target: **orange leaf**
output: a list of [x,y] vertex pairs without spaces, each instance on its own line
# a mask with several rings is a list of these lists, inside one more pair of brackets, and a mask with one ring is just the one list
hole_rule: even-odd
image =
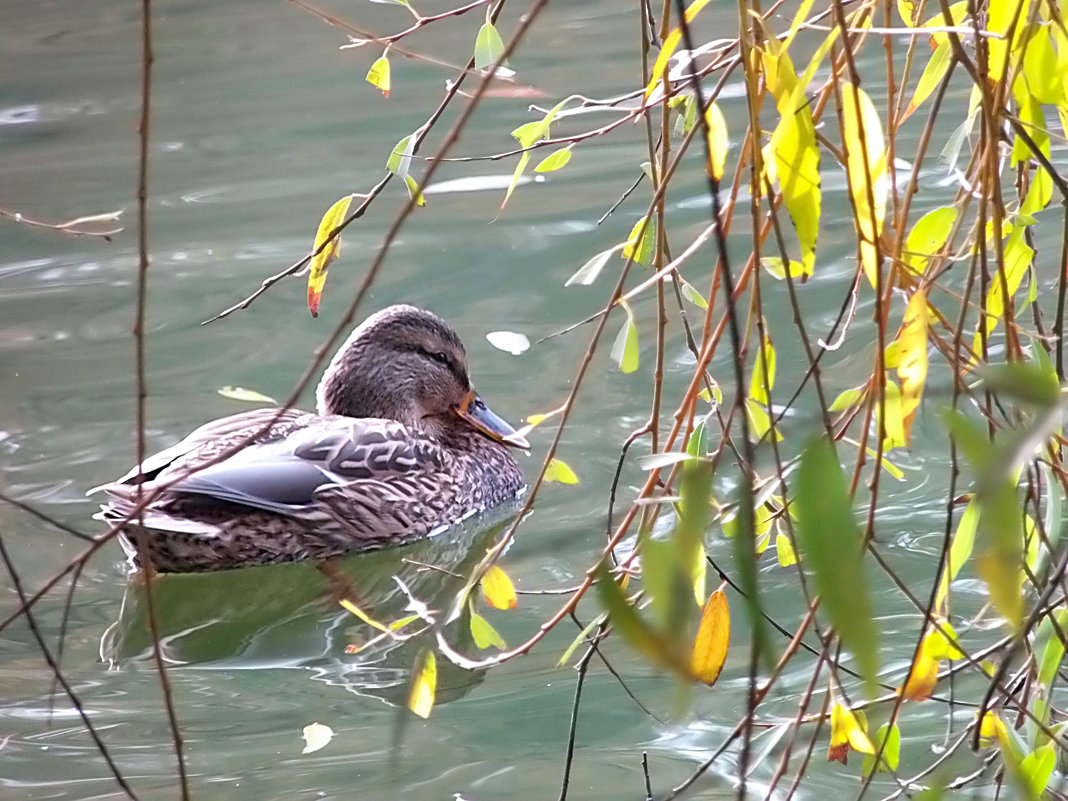
[[482,578],[482,588],[484,599],[489,606],[502,610],[514,609],[517,604],[515,589],[511,580],[503,569],[495,565],[489,568]]
[[695,641],[691,661],[691,668],[696,678],[710,686],[715,683],[723,667],[728,650],[730,635],[730,621],[728,604],[723,590],[717,590],[711,594],[704,608]]
[[837,761],[847,765],[848,754],[849,748],[847,743],[843,743],[838,745],[833,744],[829,746],[827,756],[827,761]]
[[339,255],[339,235],[330,240],[330,235],[346,218],[353,196],[349,195],[335,202],[321,218],[314,241],[313,252],[317,254],[312,257],[308,281],[308,307],[313,317],[317,317],[319,303],[325,282],[328,265]]

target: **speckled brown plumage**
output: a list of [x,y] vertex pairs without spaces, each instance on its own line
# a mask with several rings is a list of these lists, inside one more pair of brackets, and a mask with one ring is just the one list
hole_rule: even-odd
[[[167,572],[205,571],[334,555],[401,544],[423,538],[462,518],[515,497],[523,485],[522,473],[506,444],[525,448],[525,441],[484,406],[471,389],[463,347],[455,333],[439,318],[415,307],[395,305],[372,316],[356,329],[332,360],[318,388],[318,415],[293,410],[263,409],[227,417],[202,426],[177,445],[145,460],[142,469],[144,492],[164,488],[143,513],[143,529],[127,524],[122,543],[136,566],[140,541],[155,569]],[[105,489],[109,497],[99,516],[110,522],[125,520],[134,510],[138,493],[136,468]]]

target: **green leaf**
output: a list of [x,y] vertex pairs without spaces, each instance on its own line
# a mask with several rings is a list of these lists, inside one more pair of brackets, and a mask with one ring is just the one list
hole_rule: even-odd
[[541,161],[534,169],[534,173],[549,173],[560,169],[568,164],[572,155],[572,151],[571,147],[565,147],[552,153]]
[[829,412],[839,412],[859,405],[862,401],[866,393],[864,387],[858,387],[845,390],[836,397],[829,408]]
[[941,82],[949,68],[951,61],[951,42],[947,39],[938,45],[927,64],[906,110],[903,119],[907,119],[927,98]]
[[942,575],[936,597],[935,608],[944,611],[944,604],[948,594],[950,585],[971,555],[979,518],[979,506],[973,498],[968,504],[958,523],[950,547],[947,566]]
[[626,321],[615,339],[609,356],[618,364],[621,371],[625,373],[631,373],[638,369],[639,363],[639,349],[637,331],[634,319],[633,313],[624,302],[622,305],[627,315]]
[[[519,143],[521,148],[530,148],[536,143],[548,137],[551,123],[562,107],[569,101],[566,97],[565,99],[549,110],[541,120],[526,123],[513,130],[511,134]],[[515,189],[530,159],[531,154],[529,150],[525,150],[520,156],[518,163],[514,171],[500,208],[502,212]]]
[[479,70],[486,69],[494,65],[504,52],[504,44],[499,34],[493,24],[487,21],[480,29],[477,35],[474,50],[475,68]]
[[[1038,682],[1048,686],[1053,681],[1064,659],[1065,651],[1065,644],[1060,638],[1049,616],[1042,620],[1036,642],[1045,644],[1040,646],[1040,656],[1038,662]],[[1062,632],[1068,632],[1065,627],[1068,622],[1068,610],[1057,610],[1055,619]]]
[[485,649],[492,646],[502,649],[506,648],[506,643],[500,635],[486,619],[477,613],[472,611],[470,618],[470,629],[474,642],[479,649]]
[[1049,743],[1028,754],[1020,763],[1019,770],[1030,798],[1039,799],[1049,783],[1056,764],[1057,753],[1053,744]]
[[863,570],[861,533],[856,525],[841,469],[833,446],[823,437],[812,439],[802,454],[796,485],[799,536],[805,563],[812,569],[821,600],[821,605],[844,645],[853,653],[870,695],[876,692],[879,665],[877,632],[867,583]]
[[656,219],[643,217],[635,223],[621,254],[624,259],[633,259],[633,261],[644,266],[650,266],[654,250],[656,238]]
[[[758,403],[751,398],[747,398],[745,406],[747,416],[750,423],[751,435],[755,442],[759,442],[764,439],[771,429],[771,420],[766,410]],[[782,441],[784,436],[776,429],[774,434],[776,442]]]
[[958,216],[957,207],[939,207],[925,214],[916,222],[907,237],[904,248],[904,261],[916,274],[922,274],[931,256],[942,248]]
[[708,310],[708,305],[707,301],[699,291],[684,279],[680,279],[680,292],[684,298],[702,310]]
[[592,620],[584,627],[568,646],[558,661],[555,667],[561,667],[567,663],[579,645],[585,641],[590,633],[605,619],[605,615],[599,615]]
[[760,350],[755,355],[753,370],[751,378],[749,395],[751,399],[767,407],[770,401],[768,391],[774,387],[776,368],[776,354],[770,337],[765,333]]
[[714,418],[714,413],[711,412],[697,422],[687,442],[686,449],[687,454],[694,456],[705,456],[711,449],[711,434],[709,430],[709,421]]
[[[878,729],[872,741],[876,753],[865,755],[862,770],[862,774],[865,778],[871,775],[873,771],[877,773],[884,772],[893,772],[898,769],[900,756],[900,731],[897,725],[890,726],[885,724]],[[882,749],[882,757],[876,769],[875,757]]]
[[596,578],[597,593],[613,627],[628,643],[652,663],[672,670],[680,675],[690,678],[688,654],[683,652],[680,641],[664,637],[649,625],[626,597],[605,566],[601,564],[597,569]]
[[386,166],[389,171],[399,177],[404,178],[408,175],[412,155],[414,151],[414,135],[410,134],[399,141],[394,147],[387,161]]

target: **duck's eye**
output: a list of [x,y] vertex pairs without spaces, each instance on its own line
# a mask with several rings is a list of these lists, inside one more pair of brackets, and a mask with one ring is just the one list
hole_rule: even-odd
[[449,365],[449,360],[448,355],[444,352],[438,351],[430,354],[430,357],[435,361],[443,365]]

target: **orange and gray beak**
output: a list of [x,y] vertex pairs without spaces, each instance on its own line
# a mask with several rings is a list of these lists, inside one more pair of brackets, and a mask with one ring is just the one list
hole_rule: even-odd
[[490,438],[503,444],[525,450],[530,448],[529,442],[508,423],[491,410],[482,399],[475,394],[474,390],[470,390],[458,406],[454,410],[459,417]]

